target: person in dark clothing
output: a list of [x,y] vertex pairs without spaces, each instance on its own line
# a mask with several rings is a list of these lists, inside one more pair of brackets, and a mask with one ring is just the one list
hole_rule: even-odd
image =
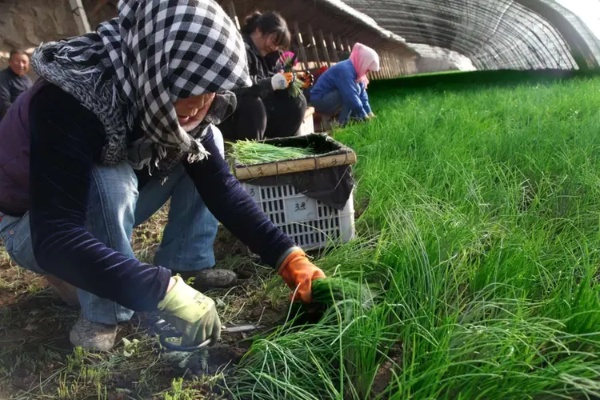
[[241,88],[233,91],[237,97],[238,103],[233,115],[224,121],[219,127],[227,141],[250,139],[260,140],[265,138],[286,137],[295,135],[303,121],[307,107],[307,103],[303,93],[294,98],[287,89],[295,77],[293,73],[284,73],[274,70],[273,55],[290,46],[291,36],[287,24],[280,14],[271,11],[263,13],[256,12],[246,18],[245,24],[241,29],[247,54],[249,71],[253,85],[248,88]]
[[0,121],[19,95],[32,86],[32,80],[26,75],[29,70],[29,57],[24,51],[18,50],[11,50],[9,57],[9,67],[4,70],[0,71]]
[[[118,322],[128,320],[134,311],[157,313],[181,333],[183,347],[218,341],[222,327],[214,301],[190,286],[179,276],[172,276],[172,271],[210,263],[207,247],[197,247],[198,242],[214,241],[214,234],[200,226],[210,213],[277,272],[294,292],[294,299],[311,302],[311,281],[326,276],[286,234],[272,223],[234,177],[223,157],[223,139],[216,125],[235,109],[236,98],[230,90],[250,85],[244,43],[230,18],[214,0],[120,0],[118,18],[100,24],[95,32],[61,41],[42,44],[32,55],[32,64],[40,79],[17,99],[0,124],[0,236],[10,257],[20,266],[79,289],[80,317],[70,332],[71,343],[89,350],[106,351],[114,346]],[[170,199],[169,219],[152,265],[135,258],[131,243],[132,228],[147,220]]]

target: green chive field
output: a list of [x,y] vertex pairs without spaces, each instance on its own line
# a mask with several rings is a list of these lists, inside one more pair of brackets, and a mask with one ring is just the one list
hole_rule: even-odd
[[[316,256],[315,263],[338,282],[353,282],[335,286],[334,303],[318,318],[297,320],[296,306],[289,306],[289,291],[274,271],[254,263],[240,244],[221,227],[215,246],[218,266],[245,273],[244,283],[232,288],[207,292],[216,302],[223,324],[259,324],[265,328],[256,335],[223,335],[222,343],[208,350],[208,372],[198,373],[176,354],[161,353],[155,337],[135,318],[121,326],[116,348],[105,354],[89,353],[68,343],[68,333],[79,312],[60,303],[39,277],[18,268],[0,247],[0,399],[195,400],[199,399],[278,400],[581,399],[600,398],[600,75],[541,72],[490,71],[421,76],[371,83],[369,90],[376,120],[332,131],[334,138],[353,148],[359,158],[354,170],[357,239]],[[133,245],[139,259],[149,262],[160,241],[167,213],[166,209],[135,231]],[[317,297],[327,299],[327,286],[322,284]],[[195,356],[204,371],[205,352]]]
[[377,120],[335,132],[335,138],[354,148],[360,158],[354,172],[358,182],[357,206],[362,212],[357,224],[361,239],[330,251],[319,263],[329,274],[367,282],[377,296],[371,308],[356,302],[341,302],[315,326],[285,326],[272,336],[255,342],[228,385],[239,399],[521,399],[589,398],[600,395],[600,295],[597,279],[600,260],[600,78],[557,79],[543,75],[500,72],[467,76],[431,77],[373,84],[370,92]]

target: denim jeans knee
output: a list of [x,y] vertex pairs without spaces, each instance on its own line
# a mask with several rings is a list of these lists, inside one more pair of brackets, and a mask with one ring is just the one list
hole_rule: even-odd
[[[135,209],[138,198],[137,178],[133,169],[126,161],[118,165],[109,167],[98,165],[93,168],[86,222],[86,227],[90,233],[105,245],[130,257],[134,257],[134,252],[130,242],[135,222]],[[77,290],[81,307],[82,316],[86,319],[95,322],[113,325],[131,318],[134,312],[108,299],[102,298],[83,290]]]
[[[156,181],[148,183],[141,191],[136,210],[136,220],[140,222],[148,218],[170,199],[170,205],[167,223],[164,228],[161,244],[155,253],[154,264],[158,265],[177,271],[197,271],[215,266],[214,243],[218,228],[218,222],[205,205],[190,177],[186,174],[184,169],[181,165],[171,173],[164,185]],[[224,155],[224,144],[221,132],[215,127],[211,127],[214,141],[222,156]]]
[[335,90],[325,95],[320,99],[311,101],[311,104],[315,109],[318,113],[326,115],[333,115],[340,111],[343,105],[343,102],[339,91]]
[[41,274],[46,274],[39,266],[35,259],[33,252],[29,220],[29,212],[21,217],[17,217],[4,215],[0,223],[0,237],[3,242],[7,252],[13,261],[19,266],[25,269]]

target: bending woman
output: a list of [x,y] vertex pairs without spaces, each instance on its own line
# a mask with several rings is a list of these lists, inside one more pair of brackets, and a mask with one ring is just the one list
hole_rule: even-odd
[[286,137],[295,135],[303,121],[307,106],[305,97],[301,94],[297,97],[292,97],[287,89],[294,78],[291,73],[281,73],[275,70],[272,54],[288,48],[291,40],[291,35],[284,19],[276,12],[257,12],[247,17],[245,24],[241,29],[243,36],[252,86],[248,88],[241,88],[233,91],[237,97],[238,103],[234,113],[219,126],[226,140],[233,141],[244,139],[258,139],[278,137]]
[[[71,342],[90,350],[109,350],[114,345],[118,322],[129,319],[133,311],[157,311],[183,334],[182,345],[196,345],[207,339],[219,340],[221,327],[214,301],[186,284],[179,276],[172,276],[172,269],[203,261],[195,243],[207,239],[197,232],[196,222],[209,212],[279,273],[302,301],[311,301],[311,281],[325,274],[310,262],[303,251],[267,218],[230,172],[224,159],[221,133],[212,125],[221,121],[235,106],[235,97],[229,90],[250,85],[244,44],[232,21],[214,0],[120,0],[118,18],[101,24],[95,32],[63,41],[44,44],[33,55],[33,65],[40,78],[34,86],[17,99],[0,125],[0,235],[12,259],[22,267],[66,282],[78,288],[82,314],[70,333]],[[130,242],[133,228],[158,210],[171,198],[169,218],[178,222],[165,230],[164,237],[170,237],[165,253],[157,252],[154,265],[136,260]]]
[[375,116],[371,109],[367,93],[368,79],[366,75],[370,72],[375,72],[379,70],[379,57],[374,50],[360,43],[356,43],[353,48],[348,60],[342,61],[327,69],[319,78],[310,92],[310,101],[316,112],[329,116],[337,116],[337,121],[343,126],[350,120],[357,120],[362,121]]

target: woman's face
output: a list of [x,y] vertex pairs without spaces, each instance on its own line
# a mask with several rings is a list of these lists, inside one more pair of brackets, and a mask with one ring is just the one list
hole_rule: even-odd
[[259,51],[260,55],[264,57],[265,56],[270,53],[280,50],[281,46],[277,45],[277,33],[265,34],[261,32],[257,29],[255,33],[252,37],[255,45]]
[[215,97],[215,93],[208,93],[178,100],[174,104],[180,126],[186,131],[190,131],[199,125],[204,119]]

